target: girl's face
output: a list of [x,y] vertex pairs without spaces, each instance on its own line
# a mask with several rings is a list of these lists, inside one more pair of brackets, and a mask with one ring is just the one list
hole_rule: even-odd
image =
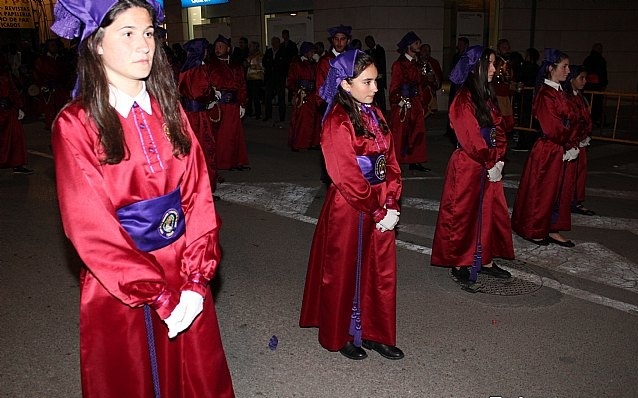
[[487,71],[488,77],[488,82],[492,82],[494,74],[495,74],[496,70],[495,64],[496,60],[496,56],[492,53],[489,57],[489,63]]
[[564,59],[555,67],[550,67],[550,80],[557,83],[560,82],[565,81],[570,72],[569,65],[569,59]]
[[587,73],[585,72],[581,72],[581,73],[571,80],[571,85],[573,90],[579,90],[577,91],[583,90],[587,81],[586,77]]
[[350,83],[345,80],[341,81],[341,87],[345,90],[350,93],[353,98],[360,103],[371,104],[374,99],[374,95],[378,90],[376,80],[378,75],[376,66],[372,64],[363,70],[361,74]]
[[118,14],[110,25],[103,29],[103,37],[98,47],[98,54],[101,55],[106,75],[110,83],[119,89],[132,96],[138,95],[141,81],[150,75],[155,49],[154,31],[150,13],[146,9],[139,7],[134,7],[125,10]]

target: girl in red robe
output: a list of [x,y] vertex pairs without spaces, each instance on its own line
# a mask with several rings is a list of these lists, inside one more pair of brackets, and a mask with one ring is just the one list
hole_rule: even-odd
[[452,274],[461,282],[476,282],[478,272],[500,278],[508,278],[512,275],[492,261],[494,257],[513,259],[514,254],[510,221],[501,178],[506,150],[506,140],[503,122],[491,83],[495,70],[496,55],[493,50],[475,46],[469,48],[456,65],[450,75],[451,82],[463,86],[454,98],[449,111],[451,126],[457,134],[458,147],[453,153],[448,163],[433,242],[431,260],[432,265],[453,266]]
[[52,139],[61,216],[65,231],[84,263],[80,277],[80,355],[83,397],[234,397],[233,388],[223,349],[209,282],[214,276],[221,257],[218,235],[220,224],[213,205],[205,158],[180,106],[172,71],[162,51],[157,51],[153,28],[163,17],[162,9],[154,0],[117,0],[94,2],[79,0],[59,0],[56,5],[54,32],[68,39],[81,35],[76,96],[61,112],[54,123]]
[[546,49],[544,61],[539,71],[541,83],[534,97],[532,111],[539,122],[542,130],[542,137],[537,140],[529,154],[522,173],[512,215],[512,228],[518,235],[539,245],[556,244],[565,247],[572,247],[576,245],[561,235],[559,231],[567,231],[571,229],[571,205],[573,194],[576,162],[579,152],[577,134],[574,133],[577,128],[578,120],[574,107],[561,87],[560,83],[566,80],[569,73],[569,59],[566,54],[554,49]]
[[360,347],[375,350],[388,359],[401,359],[404,353],[396,347],[396,252],[394,227],[398,221],[398,200],[401,194],[401,171],[395,157],[392,137],[380,110],[372,105],[376,88],[377,70],[371,57],[358,50],[349,50],[330,61],[331,68],[319,94],[329,104],[323,123],[321,143],[328,173],[333,182],[328,189],[312,243],[301,312],[300,327],[318,327],[320,345],[331,351],[339,351],[346,357],[356,360],[367,358],[367,353]]

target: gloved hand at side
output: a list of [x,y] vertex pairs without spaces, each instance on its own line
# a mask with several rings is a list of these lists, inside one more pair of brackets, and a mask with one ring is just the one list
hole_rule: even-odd
[[488,180],[491,182],[496,182],[501,181],[502,177],[502,171],[504,164],[504,162],[500,161],[494,165],[491,169],[487,170],[488,174]]
[[239,111],[240,119],[244,117],[245,113],[245,107],[241,106],[240,105]]
[[569,161],[577,159],[580,149],[578,148],[570,148],[569,150],[565,151],[565,152],[563,156],[563,161]]
[[400,212],[396,210],[392,209],[387,209],[387,213],[385,217],[376,224],[376,228],[382,232],[388,231],[389,230],[393,230],[396,225],[399,221]]
[[169,330],[168,335],[169,338],[173,338],[190,326],[196,317],[200,314],[203,309],[203,304],[204,298],[199,294],[190,290],[186,290],[181,292],[180,300],[178,304],[169,316],[164,321],[168,327]]
[[580,148],[585,147],[590,145],[591,137],[588,136],[580,142],[579,145]]

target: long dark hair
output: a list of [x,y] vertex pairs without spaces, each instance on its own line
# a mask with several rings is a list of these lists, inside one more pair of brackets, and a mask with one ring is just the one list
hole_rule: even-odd
[[478,122],[481,127],[493,126],[493,120],[491,114],[491,107],[497,106],[496,96],[491,84],[488,80],[488,70],[490,62],[490,57],[493,53],[496,56],[495,50],[489,48],[485,48],[482,53],[479,61],[474,66],[465,83],[465,85],[470,92],[475,111],[475,115]]
[[[101,57],[98,54],[98,48],[104,36],[103,28],[109,26],[121,12],[131,8],[138,7],[146,9],[155,23],[157,17],[152,6],[144,0],[120,0],[109,11],[105,16],[100,28],[80,44],[77,70],[78,78],[77,98],[97,127],[98,140],[104,157],[99,160],[104,164],[118,164],[128,155],[122,126],[116,111],[109,103],[109,84]],[[146,87],[150,95],[158,101],[162,114],[168,128],[168,135],[173,147],[173,156],[178,157],[190,153],[191,142],[179,109],[179,97],[173,75],[160,42],[155,38],[156,43],[151,72],[146,80]]]
[[[362,136],[371,138],[376,135],[367,129],[363,120],[358,102],[347,92],[339,85],[337,95],[336,93],[334,102],[341,105],[348,115],[353,125],[356,136]],[[353,71],[353,76],[344,80],[350,84],[368,67],[374,64],[374,59],[369,55],[363,52],[359,52],[356,56]],[[371,108],[375,113],[380,128],[383,135],[388,134],[389,128],[378,110],[376,106]]]

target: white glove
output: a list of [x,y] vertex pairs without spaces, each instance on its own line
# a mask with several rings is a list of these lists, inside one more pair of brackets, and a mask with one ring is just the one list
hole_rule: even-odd
[[580,148],[585,147],[590,145],[591,137],[588,136],[578,144]]
[[570,148],[569,150],[565,151],[565,152],[563,156],[563,161],[569,161],[577,159],[580,149],[578,148]]
[[502,171],[504,164],[504,162],[500,161],[498,161],[492,168],[487,171],[488,173],[488,180],[491,182],[496,182],[501,181],[502,177]]
[[245,113],[245,108],[242,106],[240,106],[239,111],[240,119],[244,117]]
[[25,114],[20,108],[18,111],[18,120],[22,120],[24,118]]
[[169,316],[164,321],[168,327],[169,330],[168,335],[169,338],[173,338],[190,326],[196,317],[200,314],[203,309],[203,305],[204,297],[193,291],[186,290],[181,292],[180,300],[178,304]]
[[216,101],[220,100],[222,95],[220,91],[215,88],[213,88],[215,95]]
[[382,232],[388,231],[389,230],[393,230],[399,221],[400,212],[396,210],[392,209],[388,209],[385,217],[376,224],[376,228]]

